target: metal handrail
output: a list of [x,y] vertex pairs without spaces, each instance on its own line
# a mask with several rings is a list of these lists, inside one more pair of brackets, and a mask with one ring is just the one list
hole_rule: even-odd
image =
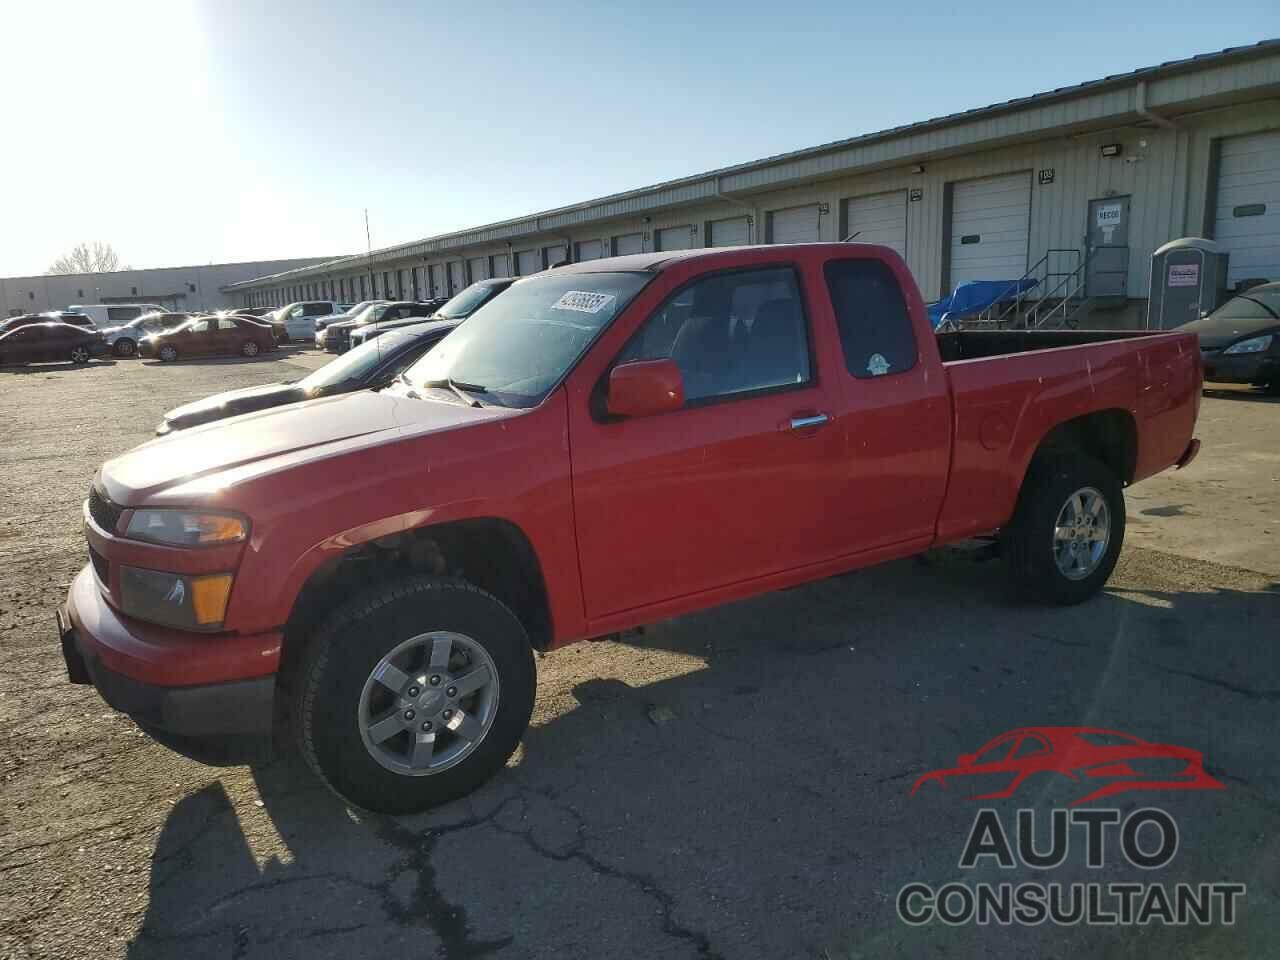
[[[1073,254],[1078,260],[1081,256],[1080,251],[1074,248],[1048,248],[1039,260],[1016,282],[1009,289],[1019,289],[1014,299],[1003,304],[1004,308],[995,316],[993,321],[997,326],[1012,314],[1016,316],[1023,314],[1024,303],[1033,304],[1026,309],[1035,310],[1049,294],[1043,293],[1048,286],[1050,279],[1054,277],[1067,277],[1079,271],[1080,267],[1066,274],[1048,270],[1050,257],[1056,254]],[[1026,295],[1032,292],[1020,289],[1022,282],[1029,279],[1038,279],[1037,274],[1042,266],[1045,268],[1043,282],[1034,289],[1042,295],[1033,298]],[[985,311],[979,317],[1000,305],[1002,301],[998,301]]]
[[[1031,311],[1032,322],[1027,326],[1043,327],[1061,307],[1063,313],[1063,323],[1067,322],[1066,306],[1072,297],[1084,287],[1087,276],[1087,269],[1090,258],[1090,253],[1088,248],[1074,271],[1063,276],[1055,288],[1044,295]],[[1041,319],[1038,306],[1058,294],[1063,287],[1069,284],[1073,279],[1075,282],[1071,289],[1055,303]]]

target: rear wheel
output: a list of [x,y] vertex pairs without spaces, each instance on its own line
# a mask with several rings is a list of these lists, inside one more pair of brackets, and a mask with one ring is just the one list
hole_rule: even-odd
[[316,635],[299,666],[295,684],[294,721],[301,751],[314,771],[342,798],[370,810],[396,814],[420,811],[468,794],[498,771],[518,745],[531,717],[537,675],[528,636],[515,615],[496,598],[466,582],[418,577],[371,590],[336,611]]
[[259,354],[260,348],[257,342],[252,340],[248,340],[243,343],[241,350],[242,354],[247,357],[254,357]]
[[167,362],[173,361],[177,359],[179,354],[176,348],[172,345],[167,344],[160,347],[158,354],[160,360]]
[[1016,589],[1043,602],[1064,605],[1080,603],[1097,593],[1111,576],[1123,542],[1125,526],[1125,507],[1121,483],[1107,466],[1082,454],[1056,454],[1037,457],[1028,471],[1014,516],[1001,534],[1002,554]]
[[136,351],[136,344],[131,338],[121,338],[115,342],[113,349],[116,355],[120,357],[130,357],[135,355]]
[[92,357],[88,348],[83,346],[76,346],[70,351],[69,356],[71,363],[78,365],[87,364]]

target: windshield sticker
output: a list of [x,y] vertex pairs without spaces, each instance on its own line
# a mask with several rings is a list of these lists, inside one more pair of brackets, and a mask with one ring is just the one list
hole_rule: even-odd
[[599,313],[611,304],[615,299],[615,295],[580,291],[566,291],[557,302],[551,305],[551,309],[565,310],[593,314]]
[[868,362],[867,367],[868,372],[874,376],[881,376],[889,372],[890,366],[886,359],[881,354],[877,353],[871,356]]

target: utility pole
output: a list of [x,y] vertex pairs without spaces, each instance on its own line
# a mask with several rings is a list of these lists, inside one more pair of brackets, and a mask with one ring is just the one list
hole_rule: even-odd
[[375,297],[376,284],[371,253],[371,237],[369,225],[368,211],[365,207],[364,214],[366,233],[367,254],[370,285],[369,294],[371,298]]

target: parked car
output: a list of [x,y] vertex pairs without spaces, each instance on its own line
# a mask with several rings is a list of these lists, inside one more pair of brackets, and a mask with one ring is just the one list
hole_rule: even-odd
[[29,324],[50,323],[62,323],[89,329],[95,329],[95,325],[92,319],[86,315],[64,311],[49,311],[41,313],[20,315],[0,321],[0,333],[8,332]]
[[83,314],[90,317],[98,328],[106,329],[120,326],[144,314],[160,312],[166,312],[167,308],[153,303],[123,303],[119,304],[70,305],[67,309],[71,312]]
[[362,326],[358,325],[352,328],[349,334],[349,347],[353,348],[376,337],[381,333],[413,326],[421,323],[424,317],[431,319],[443,319],[439,313],[439,308],[448,302],[448,298],[433,298],[421,302],[423,306],[422,315],[405,317],[394,320],[385,320]]
[[1096,331],[965,331],[935,335],[906,262],[888,246],[819,243],[653,253],[576,263],[522,279],[415,363],[393,386],[278,409],[152,440],[99,468],[84,515],[91,560],[74,580],[59,618],[68,674],[182,749],[211,744],[221,751],[273,735],[275,718],[292,710],[291,728],[310,767],[351,803],[384,812],[413,812],[467,794],[504,766],[528,726],[537,685],[534,653],[991,533],[1022,596],[1061,605],[1092,598],[1109,578],[1125,537],[1124,487],[1193,458],[1202,374],[1193,336]]
[[1181,326],[1177,331],[1197,334],[1204,367],[1204,380],[1211,382],[1249,384],[1263,388],[1272,395],[1280,395],[1280,281],[1255,286],[1232,298],[1208,316]]
[[101,356],[110,351],[101,334],[77,325],[53,322],[44,322],[21,325],[0,334],[0,365],[19,364],[47,361],[69,361],[76,364],[88,363],[90,359]]
[[160,435],[238,415],[332,395],[385,386],[457,326],[457,320],[420,323],[388,335],[377,344],[351,350],[301,380],[247,388],[218,394],[168,411],[155,432]]
[[316,319],[345,311],[351,305],[338,303],[331,301],[305,301],[291,304],[279,311],[279,318],[285,328],[285,340],[301,340],[310,341],[314,336]]
[[[471,284],[453,297],[427,301],[425,303],[438,305],[431,315],[433,319],[446,319],[461,320],[466,318],[513,284],[517,278],[494,278]],[[404,324],[413,323],[412,319],[400,320],[383,320],[375,324],[355,328],[350,335],[352,345],[371,339],[386,330],[394,329]]]
[[115,356],[126,357],[136,355],[140,341],[147,336],[180,327],[190,321],[194,315],[186,312],[155,312],[142,315],[120,326],[106,329],[101,332]]
[[166,362],[188,357],[218,355],[241,355],[252,358],[264,351],[277,349],[275,338],[269,327],[242,317],[226,316],[211,316],[197,318],[173,329],[149,335],[140,341],[138,352],[141,357],[154,357]]
[[408,318],[423,319],[435,313],[426,302],[404,301],[374,303],[352,319],[331,323],[316,335],[316,346],[328,352],[341,354],[350,348],[350,335],[353,329],[381,322]]
[[317,333],[332,323],[353,319],[371,305],[389,302],[382,299],[374,299],[361,302],[351,306],[344,311],[315,318],[315,332]]

